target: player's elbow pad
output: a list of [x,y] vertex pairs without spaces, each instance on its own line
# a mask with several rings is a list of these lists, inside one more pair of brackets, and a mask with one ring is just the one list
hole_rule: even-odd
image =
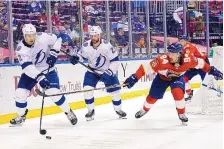
[[110,64],[109,68],[115,75],[117,70],[118,70],[120,63],[119,61],[114,61]]
[[35,67],[33,64],[31,65],[26,66],[23,70],[24,73],[31,78],[35,79],[35,81],[40,73]]

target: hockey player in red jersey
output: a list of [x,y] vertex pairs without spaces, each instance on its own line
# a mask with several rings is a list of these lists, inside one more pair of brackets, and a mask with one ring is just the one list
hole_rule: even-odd
[[222,78],[223,74],[214,67],[207,64],[203,59],[197,58],[191,55],[181,55],[182,48],[181,44],[177,43],[173,43],[167,47],[169,53],[159,56],[148,64],[145,65],[141,64],[137,71],[125,80],[124,84],[128,84],[127,87],[130,88],[136,84],[140,78],[150,71],[156,72],[157,74],[152,83],[149,93],[143,106],[143,109],[137,112],[135,116],[137,118],[139,118],[146,114],[153,106],[157,101],[158,99],[162,99],[164,95],[166,89],[170,86],[171,88],[171,92],[174,98],[179,119],[184,123],[188,122],[188,119],[185,114],[185,100],[184,102],[185,83],[183,78],[183,74],[190,68],[202,69],[212,75],[216,77]]
[[[191,55],[195,56],[196,58],[200,58],[204,60],[205,60],[206,63],[210,64],[208,58],[205,54],[201,53],[199,49],[193,44],[187,41],[187,36],[181,36],[179,39],[181,44],[183,47],[182,54]],[[189,69],[184,75],[185,86],[186,90],[185,90],[188,96],[185,99],[185,101],[190,101],[193,95],[193,90],[191,90],[191,88],[189,80],[190,80],[195,76],[199,74],[201,78],[202,82],[204,80],[206,73],[201,69]]]

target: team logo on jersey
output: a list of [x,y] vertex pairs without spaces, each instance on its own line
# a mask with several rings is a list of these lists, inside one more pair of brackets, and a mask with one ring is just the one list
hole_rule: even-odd
[[35,65],[41,63],[42,63],[46,56],[46,54],[47,53],[43,52],[43,49],[39,51],[36,56],[35,61]]
[[106,40],[103,40],[104,45],[105,44],[107,44],[110,43]]
[[88,45],[88,42],[86,42],[82,45],[85,47],[89,46]]
[[20,46],[19,45],[16,49],[16,51],[20,51],[22,47]]
[[99,57],[96,58],[95,68],[97,69],[103,67],[106,61],[106,57],[100,54]]

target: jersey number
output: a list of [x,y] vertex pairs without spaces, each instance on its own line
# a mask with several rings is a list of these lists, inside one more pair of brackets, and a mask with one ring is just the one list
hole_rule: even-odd
[[163,55],[159,57],[162,59],[162,64],[167,64],[168,62],[167,58],[166,60],[167,56],[166,55]]
[[184,58],[184,62],[190,62],[191,60],[189,57],[188,58]]

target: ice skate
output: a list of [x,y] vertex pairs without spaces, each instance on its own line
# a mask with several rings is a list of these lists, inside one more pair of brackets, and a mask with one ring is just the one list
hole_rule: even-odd
[[71,123],[73,125],[75,125],[76,124],[78,120],[76,116],[72,110],[70,108],[70,112],[67,113],[66,111],[65,113],[68,119]]
[[146,111],[143,109],[139,111],[135,114],[135,116],[137,119],[140,118],[145,115],[148,111]]
[[93,109],[94,110],[89,110],[87,114],[85,116],[87,121],[91,121],[94,120],[95,110]]
[[187,126],[188,119],[185,114],[178,114],[179,119],[181,120],[183,125]]
[[18,116],[14,118],[11,120],[10,119],[10,123],[12,127],[15,126],[20,126],[24,121],[25,123],[27,112],[28,114],[28,109],[26,109],[24,115],[20,116]]
[[193,91],[192,89],[189,95],[188,93],[188,97],[185,98],[186,103],[190,103],[193,96]]
[[126,115],[127,115],[124,111],[120,110],[116,111],[117,115],[118,113],[119,118],[126,119]]

